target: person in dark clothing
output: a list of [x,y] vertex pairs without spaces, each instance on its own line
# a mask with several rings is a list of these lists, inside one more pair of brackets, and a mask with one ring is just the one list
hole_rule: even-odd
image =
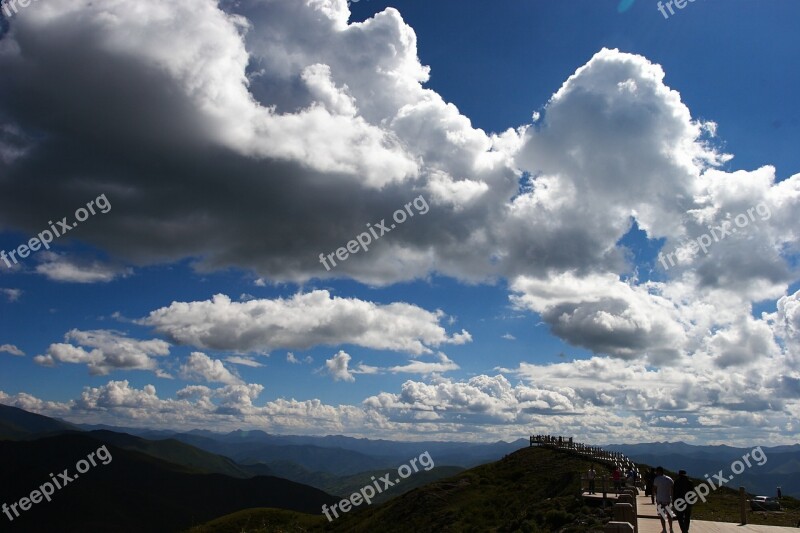
[[673,488],[674,501],[680,499],[687,503],[682,511],[675,507],[675,512],[680,529],[682,533],[688,533],[691,519],[692,505],[686,502],[686,495],[691,492],[694,492],[695,487],[691,480],[687,477],[685,470],[679,470],[678,475]]
[[651,497],[651,504],[655,504],[655,495],[652,484],[655,477],[655,473],[651,467],[645,475],[645,495]]
[[593,465],[592,465],[589,470],[587,474],[589,489],[590,494],[595,494],[595,483],[596,473]]

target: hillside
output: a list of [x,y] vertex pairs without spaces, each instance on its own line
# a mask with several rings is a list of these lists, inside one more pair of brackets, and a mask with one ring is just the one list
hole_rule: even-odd
[[[379,477],[385,473],[387,469],[367,471],[347,476],[338,476],[323,472],[311,472],[289,461],[274,461],[267,464],[247,464],[238,466],[250,472],[254,475],[273,475],[317,488],[333,495],[349,495],[371,482],[371,476]],[[375,497],[374,502],[382,502],[415,488],[442,478],[450,477],[464,470],[460,467],[450,466],[438,466],[430,471],[421,471],[417,474],[407,479],[401,489],[391,494],[380,494]]]
[[192,529],[191,533],[262,533],[295,530],[316,531],[393,532],[449,532],[522,531],[533,533],[561,530],[575,533],[601,530],[609,516],[598,509],[585,506],[579,496],[579,475],[592,464],[588,460],[557,451],[541,448],[525,448],[511,454],[500,461],[480,466],[409,492],[382,505],[363,506],[329,523],[319,512],[316,522],[304,516],[264,509],[255,509],[231,515]]
[[242,467],[230,459],[221,455],[213,454],[173,439],[155,440],[149,440],[122,433],[99,430],[88,432],[89,435],[102,441],[127,450],[138,451],[174,464],[180,465],[198,473],[215,473],[222,474],[237,478],[247,478],[256,475],[273,475],[268,469],[263,468],[257,473]]
[[17,440],[32,438],[40,435],[65,431],[80,431],[79,427],[58,420],[25,411],[25,410],[14,407],[0,404],[0,439]]
[[[171,533],[247,507],[267,506],[314,514],[325,503],[333,503],[336,499],[319,490],[283,479],[264,476],[240,479],[218,474],[198,474],[194,469],[164,461],[142,453],[106,445],[113,459],[109,464],[95,466],[54,494],[51,502],[40,503],[14,520],[12,531],[32,532],[55,531],[62,533],[128,532]],[[58,436],[23,442],[0,441],[0,464],[4,477],[15,482],[0,484],[0,501],[14,503],[50,479],[49,474],[61,472],[66,468],[74,475],[76,462],[99,448],[104,443],[86,434],[69,433]]]

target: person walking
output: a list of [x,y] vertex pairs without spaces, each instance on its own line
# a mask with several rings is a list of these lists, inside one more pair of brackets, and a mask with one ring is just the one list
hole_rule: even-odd
[[[676,506],[675,512],[678,523],[682,533],[689,533],[692,510],[692,505],[687,500],[686,495],[691,492],[694,493],[695,487],[691,480],[687,476],[685,470],[679,470],[677,479],[675,481],[673,490],[674,502],[681,498],[686,504],[681,512]],[[694,502],[697,500],[693,498]]]
[[596,473],[593,465],[592,465],[589,470],[587,474],[589,489],[590,494],[595,494],[595,481]]
[[616,466],[612,474],[615,490],[617,493],[620,492],[621,488],[621,472],[618,466]]
[[666,521],[669,525],[669,533],[674,533],[672,524],[673,518],[670,508],[673,498],[674,481],[668,476],[664,474],[663,467],[659,466],[656,469],[656,476],[653,482],[653,488],[655,492],[655,497],[657,512],[660,518],[662,526],[662,533],[666,533]]
[[651,467],[645,475],[645,495],[647,496],[649,495],[651,499],[651,504],[655,505],[655,493],[653,487],[653,482],[655,478],[655,472]]

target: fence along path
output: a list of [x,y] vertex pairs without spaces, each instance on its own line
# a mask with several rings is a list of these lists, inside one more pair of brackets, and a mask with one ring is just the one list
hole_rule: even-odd
[[[586,458],[601,462],[610,468],[619,468],[623,474],[629,470],[633,470],[637,483],[641,483],[641,476],[637,466],[631,459],[620,452],[615,452],[604,450],[600,447],[574,442],[572,437],[568,437],[545,435],[532,435],[530,438],[530,446],[552,447],[571,451]],[[582,473],[582,492],[588,490],[588,480],[587,473]],[[607,476],[597,476],[598,488]],[[612,487],[608,485],[608,492],[614,492]]]
[[[587,499],[601,499],[614,501],[614,519],[606,525],[605,533],[662,533],[662,528],[655,507],[638,487],[627,487],[618,492],[608,482],[608,476],[597,476],[596,481],[598,494],[592,495],[588,493],[588,479],[586,473],[581,473],[583,497]],[[544,435],[531,435],[530,446],[550,447],[570,451],[590,459],[604,463],[610,468],[618,467],[623,472],[633,468],[638,484],[642,482],[638,469],[631,459],[621,453],[608,451],[598,447],[574,442],[572,437]],[[797,533],[799,529],[790,527],[741,524],[691,520],[691,533]],[[674,531],[680,531],[677,522],[673,522]]]

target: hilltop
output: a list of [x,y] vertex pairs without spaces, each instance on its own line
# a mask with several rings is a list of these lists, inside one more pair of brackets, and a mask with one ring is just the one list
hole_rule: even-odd
[[[358,508],[330,523],[319,513],[315,516],[272,509],[251,509],[237,512],[192,529],[186,533],[272,533],[294,531],[317,532],[455,532],[474,532],[577,533],[602,532],[604,525],[610,518],[610,512],[595,506],[586,505],[580,495],[580,477],[593,463],[601,475],[609,470],[605,464],[581,456],[571,451],[542,447],[520,449],[495,463],[486,464],[428,484],[391,500],[384,504]],[[737,523],[739,516],[738,491],[724,487],[710,493],[707,503],[695,505],[694,519]],[[800,519],[800,501],[785,496],[782,502],[785,511],[779,513],[749,512],[748,519],[751,524],[794,526]],[[636,464],[643,471],[648,465]],[[693,479],[698,484],[703,479]]]
[[425,532],[430,531],[452,532],[521,531],[532,533],[561,531],[573,533],[600,531],[610,515],[597,508],[586,506],[580,496],[580,474],[589,468],[593,461],[555,450],[543,448],[523,448],[496,462],[479,466],[409,492],[382,505],[358,509],[330,523],[320,515],[315,519],[309,516],[266,509],[255,509],[221,518],[203,526],[193,528],[190,533],[260,533],[286,531]]

